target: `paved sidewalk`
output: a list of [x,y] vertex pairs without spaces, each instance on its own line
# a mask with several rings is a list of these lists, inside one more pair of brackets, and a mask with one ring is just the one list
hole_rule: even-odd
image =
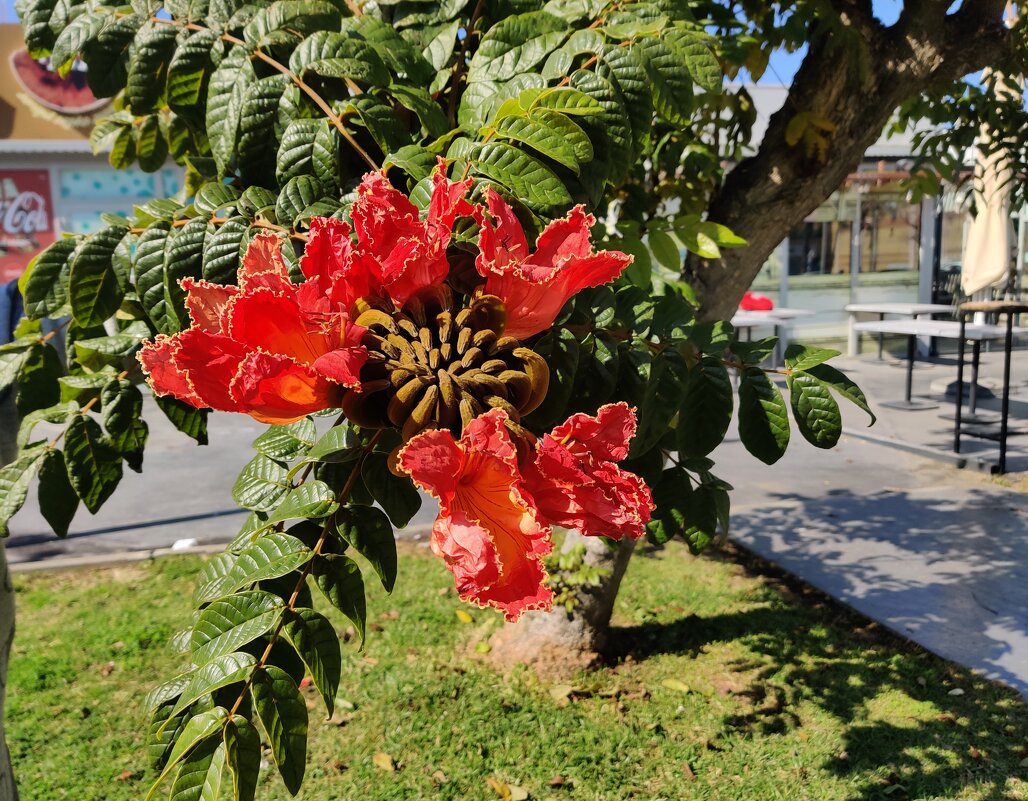
[[[796,434],[784,459],[768,468],[746,454],[733,438],[715,453],[717,473],[734,485],[731,539],[931,651],[1004,682],[1028,697],[1028,496],[1002,486],[976,470],[958,470],[945,461],[935,461],[846,434],[836,449],[823,452],[798,439]],[[886,438],[914,440],[922,433],[901,416],[914,413],[881,410],[888,414],[871,430]],[[847,410],[846,431],[864,433],[867,421]],[[897,384],[902,387],[902,371],[894,371]]]

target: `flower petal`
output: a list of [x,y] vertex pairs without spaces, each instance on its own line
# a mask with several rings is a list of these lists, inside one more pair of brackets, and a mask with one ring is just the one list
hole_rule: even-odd
[[351,230],[348,224],[335,218],[313,217],[310,224],[310,235],[300,260],[300,269],[308,279],[307,283],[316,286],[320,294],[330,300],[333,307],[348,311],[357,300],[376,293],[377,282],[372,272],[373,262],[360,256],[356,251],[350,236]]
[[283,424],[295,421],[311,413],[338,406],[341,401],[341,390],[306,366],[284,357],[253,351],[242,361],[231,385],[231,394],[240,408],[261,422]]
[[225,315],[231,299],[239,292],[238,287],[226,286],[187,277],[181,281],[181,286],[186,292],[185,304],[193,325],[211,333],[225,333]]
[[335,348],[337,337],[332,335],[331,328],[319,330],[317,322],[302,314],[297,302],[295,290],[290,288],[284,294],[262,288],[237,296],[230,312],[229,333],[234,339],[252,349],[259,349],[281,356],[287,356],[305,364],[312,364],[321,356]]
[[247,291],[262,286],[278,291],[291,284],[286,265],[281,255],[282,240],[274,234],[262,233],[256,235],[249,245],[241,261],[241,267],[238,274],[240,290]]
[[368,351],[361,343],[367,329],[361,326],[350,324],[346,315],[339,315],[339,323],[344,333],[339,347],[320,356],[313,362],[312,367],[318,373],[333,382],[351,388],[360,390],[360,372],[368,357]]
[[247,353],[247,349],[227,336],[193,328],[174,336],[179,344],[176,360],[188,377],[191,386],[204,406],[221,411],[243,411],[230,393],[229,387]]
[[546,585],[546,573],[541,557],[551,551],[550,530],[538,520],[530,496],[522,492],[516,450],[506,429],[507,414],[493,409],[468,424],[458,444],[448,431],[430,431],[413,437],[399,454],[398,464],[421,487],[440,499],[440,513],[433,530],[432,546],[454,574],[460,598],[502,610],[507,620],[514,621],[526,610],[551,608],[552,592]]
[[504,334],[523,339],[549,328],[565,303],[582,289],[602,285],[613,280],[633,261],[630,255],[615,251],[594,252],[590,239],[590,227],[596,220],[577,205],[567,217],[550,223],[539,237],[536,252],[529,254],[523,230],[510,207],[490,189],[486,194],[492,220],[480,219],[478,271],[487,278],[483,293],[499,296],[506,306],[508,321]]
[[178,338],[159,334],[155,340],[144,343],[137,357],[148,376],[147,380],[155,395],[170,395],[199,408],[205,405],[193,388],[188,376],[177,361],[177,354],[181,347],[181,343]]
[[595,417],[577,413],[537,442],[536,459],[523,467],[524,480],[544,520],[551,524],[575,529],[584,535],[609,537],[614,539],[642,537],[653,508],[652,494],[641,478],[615,464],[614,459],[624,458],[630,438],[635,432],[634,412],[626,405],[620,403],[603,406]]

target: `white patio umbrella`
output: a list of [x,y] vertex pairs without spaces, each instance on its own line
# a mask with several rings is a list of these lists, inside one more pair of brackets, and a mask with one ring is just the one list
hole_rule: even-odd
[[[1015,239],[1011,210],[1010,186],[1013,179],[1011,166],[1001,153],[985,154],[983,147],[991,143],[991,131],[984,123],[980,131],[974,178],[974,196],[977,213],[970,223],[963,252],[961,276],[961,288],[966,296],[983,295],[987,289],[1003,284],[1007,280]],[[1014,90],[1003,84],[997,83],[997,92],[1013,94]],[[991,75],[988,68],[983,74],[983,81]],[[1017,82],[1023,87],[1023,78]]]

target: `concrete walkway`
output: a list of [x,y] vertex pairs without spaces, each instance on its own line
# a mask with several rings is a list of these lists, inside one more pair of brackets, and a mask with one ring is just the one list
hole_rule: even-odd
[[[795,438],[784,459],[769,469],[745,453],[737,441],[729,440],[715,455],[718,474],[734,484],[731,539],[931,651],[1004,682],[1028,697],[1028,496],[1000,485],[1023,478],[1015,474],[998,480],[972,469],[957,470],[948,462],[926,458],[861,438],[868,430],[884,441],[938,448],[945,457],[945,438],[924,428],[911,415],[946,425],[937,415],[954,407],[942,399],[936,412],[903,412],[878,409],[876,399],[902,391],[904,371],[865,359],[855,364],[840,364],[864,386],[881,419],[870,431],[860,412],[845,410],[847,433],[836,450],[820,451]],[[1025,437],[1010,440],[1019,464],[1028,462]],[[918,384],[927,395],[929,383],[925,374]],[[992,442],[976,446],[985,456]]]

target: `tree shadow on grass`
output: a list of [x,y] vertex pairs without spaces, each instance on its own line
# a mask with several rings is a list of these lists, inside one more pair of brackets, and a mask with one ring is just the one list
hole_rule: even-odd
[[710,741],[715,750],[732,737],[770,737],[799,728],[809,704],[833,716],[844,726],[843,747],[822,766],[826,772],[853,780],[857,788],[848,801],[957,797],[968,786],[984,801],[1013,801],[1024,797],[1008,786],[1011,777],[1028,773],[1019,763],[1028,756],[1028,714],[1018,694],[928,653],[749,554],[736,553],[745,568],[767,580],[749,609],[708,616],[691,615],[678,620],[615,629],[611,641],[618,643],[616,658],[644,659],[662,652],[698,656],[708,647],[721,643],[737,643],[750,654],[730,664],[729,690],[740,702],[722,719],[722,729]]

